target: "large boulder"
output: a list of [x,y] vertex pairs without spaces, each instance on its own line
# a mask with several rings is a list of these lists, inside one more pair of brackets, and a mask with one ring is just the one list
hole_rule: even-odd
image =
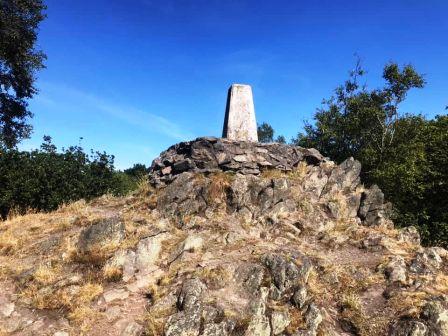
[[88,227],[81,232],[78,239],[77,248],[78,258],[93,262],[99,261],[97,262],[103,261],[104,258],[117,249],[119,245],[125,236],[125,228],[124,224],[119,217],[113,217],[104,219]]

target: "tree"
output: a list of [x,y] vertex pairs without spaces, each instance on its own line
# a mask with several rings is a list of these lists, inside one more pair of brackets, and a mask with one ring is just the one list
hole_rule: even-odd
[[272,127],[272,126],[265,122],[263,122],[260,126],[259,124],[257,128],[258,138],[259,142],[266,143],[273,142],[274,131]]
[[362,181],[368,185],[375,184],[379,185],[386,197],[394,205],[393,218],[396,224],[400,226],[414,225],[418,227],[425,244],[448,246],[448,158],[448,116],[439,116],[432,120],[427,120],[422,115],[399,114],[398,107],[412,88],[423,88],[425,79],[409,64],[401,68],[394,62],[384,66],[383,77],[385,84],[382,88],[370,90],[365,86],[358,85],[364,73],[358,61],[354,70],[347,81],[335,90],[334,96],[324,102],[323,107],[317,110],[315,117],[315,124],[306,124],[304,133],[299,134],[294,141],[298,145],[315,148],[339,163],[352,155],[363,164]]
[[275,141],[276,142],[284,144],[286,143],[286,140],[284,136],[283,135],[279,135],[279,137],[278,135]]
[[334,96],[323,102],[324,106],[316,111],[315,117],[315,125],[305,124],[305,133],[301,133],[293,142],[304,147],[314,147],[326,155],[339,162],[352,156],[364,163],[364,173],[369,174],[384,161],[388,154],[387,149],[393,144],[396,124],[399,117],[398,106],[405,98],[409,90],[413,88],[422,88],[425,83],[423,77],[410,65],[405,65],[402,69],[395,63],[386,64],[383,71],[383,78],[386,83],[383,88],[370,90],[364,85],[359,85],[359,80],[365,73],[358,60],[354,70],[350,72],[349,79],[335,90]]
[[38,92],[34,85],[37,71],[44,67],[43,62],[46,57],[43,52],[36,48],[37,33],[39,24],[45,17],[44,11],[46,7],[41,0],[0,0],[0,143],[9,148],[14,147],[21,139],[29,137],[32,128],[27,121],[32,115],[28,108],[27,100],[33,97]]
[[39,149],[31,151],[20,151],[16,149],[10,149],[0,155],[0,214],[0,218],[5,218],[12,209],[20,212],[24,212],[29,209],[49,211],[56,209],[59,205],[84,198],[88,200],[109,193],[116,195],[124,195],[137,187],[137,178],[120,171],[114,170],[114,156],[103,152],[91,152],[89,156],[81,146],[72,146],[59,152],[49,136],[45,136],[43,143]]
[[286,140],[284,136],[282,135],[278,135],[276,139],[274,141],[274,136],[275,132],[271,125],[265,122],[263,122],[260,126],[259,124],[257,130],[259,142],[263,143],[267,143],[274,142],[285,144]]
[[136,164],[135,164],[130,168],[124,170],[124,174],[125,173],[130,176],[137,179],[148,174],[149,174],[149,168],[146,167],[146,165],[138,163]]

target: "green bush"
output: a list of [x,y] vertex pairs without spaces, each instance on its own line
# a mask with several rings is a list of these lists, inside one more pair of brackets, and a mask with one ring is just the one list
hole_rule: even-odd
[[298,135],[294,143],[306,147],[313,147],[339,163],[352,155],[363,164],[362,179],[366,185],[377,184],[383,191],[387,199],[394,204],[394,222],[400,226],[415,225],[419,230],[425,244],[448,246],[448,116],[438,116],[430,121],[420,115],[398,114],[398,107],[410,89],[423,87],[424,79],[409,65],[402,68],[393,63],[385,65],[383,76],[386,85],[382,88],[370,90],[364,85],[359,85],[359,78],[365,73],[358,64],[348,80],[335,90],[335,95],[324,102],[324,106],[315,113],[315,124],[306,124],[304,133]]
[[51,142],[51,137],[45,137],[40,149],[29,151],[21,151],[14,149],[1,151],[0,156],[0,214],[4,219],[12,209],[22,212],[31,209],[48,211],[56,209],[59,205],[81,199],[90,199],[108,193],[116,195],[123,195],[136,188],[138,176],[114,170],[114,156],[101,152],[92,152],[88,154],[79,146],[72,146],[59,152]]

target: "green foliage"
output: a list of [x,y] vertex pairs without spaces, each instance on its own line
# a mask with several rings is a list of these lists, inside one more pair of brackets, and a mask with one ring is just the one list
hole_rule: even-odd
[[[271,125],[265,122],[264,122],[260,125],[258,125],[257,130],[258,138],[259,142],[263,143],[267,143],[274,142],[274,135],[275,131]],[[286,139],[283,135],[279,135],[275,140],[275,142],[282,143],[286,143]]]
[[124,173],[137,179],[141,178],[143,176],[148,174],[149,172],[149,168],[147,168],[144,164],[136,163],[138,164],[134,164],[133,167],[124,170]]
[[13,209],[24,211],[31,209],[48,211],[56,209],[59,205],[83,198],[90,199],[108,193],[116,195],[123,195],[136,188],[137,184],[137,177],[114,169],[114,157],[103,152],[92,152],[88,154],[79,146],[72,146],[59,152],[52,143],[50,137],[45,137],[40,149],[29,152],[14,149],[2,151],[0,155],[0,209],[1,217],[6,217],[9,211]]
[[284,136],[283,135],[279,135],[279,137],[278,135],[275,141],[276,142],[284,144],[286,143],[286,140]]
[[45,16],[43,12],[45,8],[41,0],[0,0],[0,144],[9,148],[14,147],[20,139],[28,137],[31,131],[31,127],[26,120],[33,115],[28,109],[27,99],[32,98],[37,91],[34,85],[36,72],[44,67],[43,62],[45,55],[35,47],[38,27]]
[[411,88],[423,88],[424,82],[423,77],[418,74],[412,66],[407,65],[402,68],[393,63],[386,65],[383,72],[384,88],[368,90],[366,86],[359,85],[359,78],[365,74],[359,63],[351,73],[349,80],[335,90],[335,95],[324,102],[324,106],[316,111],[314,125],[306,124],[304,133],[300,134],[294,141],[297,145],[315,148],[339,163],[352,155],[363,164],[362,179],[367,184],[378,184],[388,198],[394,205],[396,223],[401,226],[416,225],[419,229],[426,244],[433,244],[448,246],[448,197],[447,187],[448,175],[447,169],[448,159],[448,116],[439,116],[432,120],[427,120],[421,115],[399,115],[398,106],[405,98]]
[[265,143],[273,142],[274,131],[272,127],[272,126],[265,122],[263,122],[260,126],[259,124],[257,128],[258,138],[259,142],[264,143]]

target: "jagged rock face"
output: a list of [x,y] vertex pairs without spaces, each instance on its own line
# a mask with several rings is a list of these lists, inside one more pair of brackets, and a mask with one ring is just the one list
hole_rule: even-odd
[[[150,179],[155,186],[165,188],[165,192],[158,202],[158,208],[165,213],[172,215],[187,215],[205,212],[213,202],[207,194],[213,181],[207,178],[208,174],[223,172],[232,173],[231,185],[225,187],[227,207],[242,214],[249,220],[264,216],[269,218],[275,222],[280,214],[297,211],[297,203],[291,199],[291,179],[286,176],[270,179],[265,179],[259,176],[270,171],[289,173],[301,179],[300,190],[310,201],[324,200],[328,211],[335,220],[346,215],[355,218],[359,218],[367,225],[379,225],[386,221],[384,197],[378,186],[359,192],[361,166],[359,162],[351,158],[338,165],[325,158],[316,150],[281,144],[263,144],[212,138],[200,138],[193,141],[177,144],[161,154],[152,164]],[[203,174],[206,183],[198,183],[197,174]]]
[[211,137],[204,137],[188,142],[181,142],[171,147],[154,160],[151,167],[151,182],[155,185],[170,183],[177,175],[187,171],[192,172],[210,173],[220,171],[231,171],[246,175],[258,175],[265,169],[277,169],[285,171],[290,171],[302,161],[316,165],[327,160],[316,150],[276,143],[266,144],[254,142],[235,141]]
[[[27,248],[7,250],[8,255],[0,255],[0,265],[20,264],[22,268],[0,279],[0,330],[14,335],[53,334],[123,335],[214,336],[328,336],[346,335],[442,336],[448,334],[448,252],[440,248],[422,248],[417,230],[410,228],[396,230],[388,217],[384,197],[378,187],[364,188],[360,182],[360,163],[351,158],[338,165],[324,158],[317,151],[276,144],[265,145],[208,138],[203,138],[174,146],[154,162],[151,178],[156,187],[147,194],[138,193],[125,198],[98,200],[68,213],[40,214],[27,219],[34,226],[44,219],[49,237],[37,236],[35,228],[21,235]],[[7,221],[3,234],[8,237],[25,226],[21,222]],[[61,216],[77,218],[62,226],[50,226],[61,221]],[[218,162],[216,156],[229,157],[229,161]],[[48,251],[49,238],[56,247]]]

